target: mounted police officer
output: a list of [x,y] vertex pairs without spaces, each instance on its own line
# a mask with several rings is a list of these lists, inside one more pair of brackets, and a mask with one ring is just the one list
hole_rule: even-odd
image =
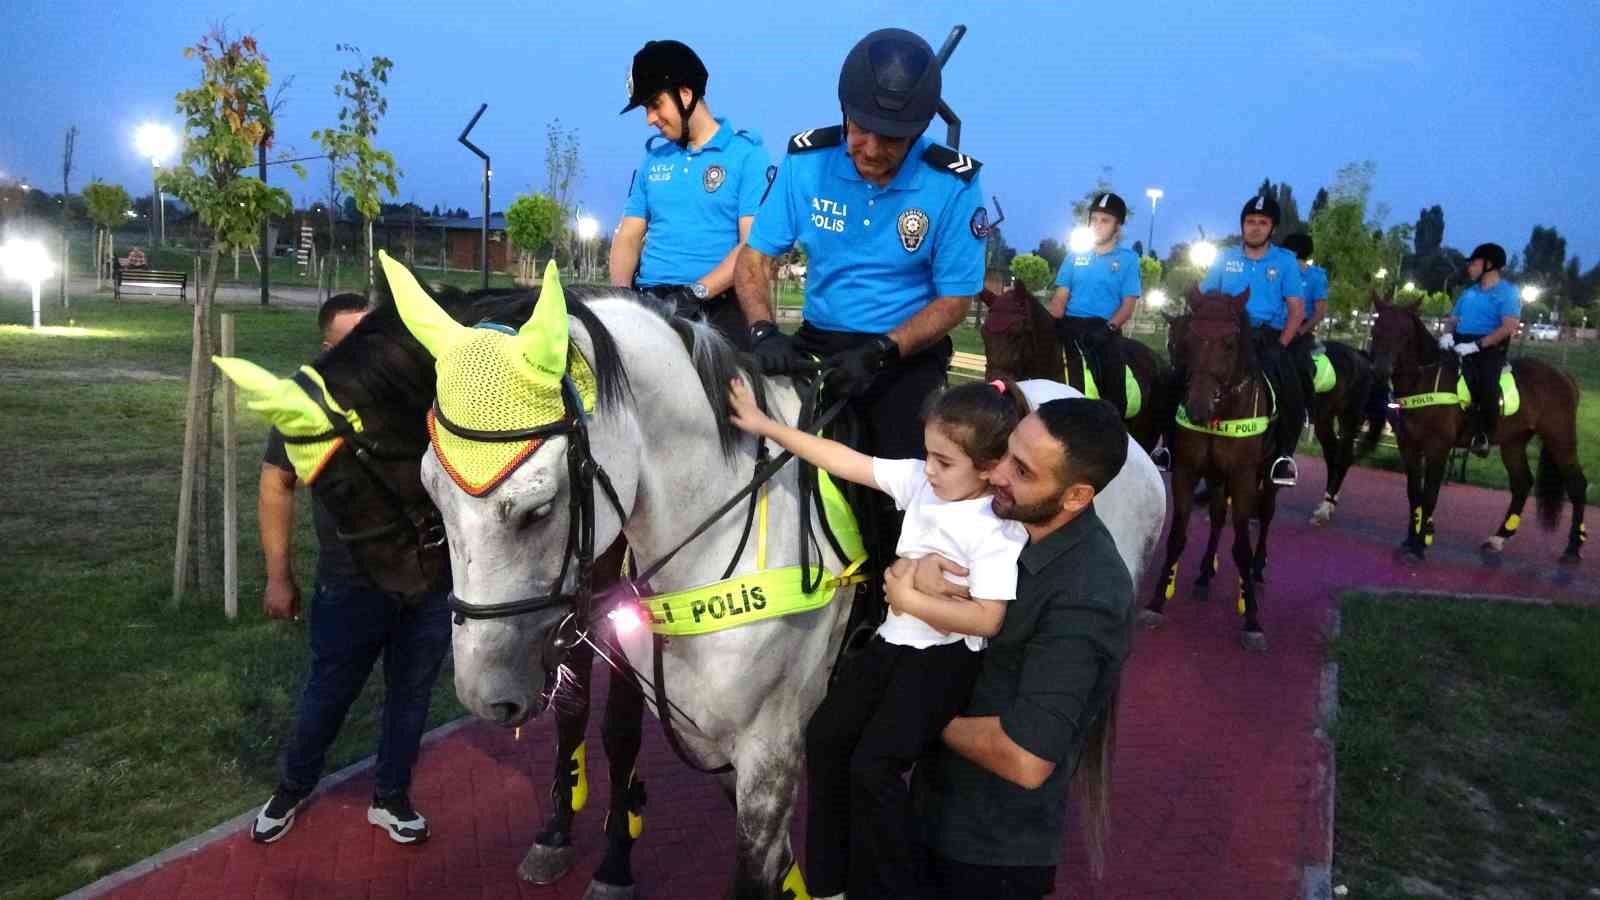
[[650,41],[634,56],[628,82],[628,103],[622,113],[643,107],[647,123],[660,132],[646,143],[645,157],[635,172],[621,223],[613,239],[609,263],[613,286],[636,288],[674,301],[681,315],[704,317],[743,349],[749,349],[749,330],[733,288],[733,268],[768,183],[769,161],[758,135],[732,127],[725,118],[714,118],[704,98],[709,74],[697,54],[682,42]]
[[1285,238],[1282,244],[1283,248],[1295,254],[1301,274],[1304,293],[1303,299],[1305,316],[1299,330],[1302,335],[1312,335],[1317,325],[1327,316],[1328,278],[1326,270],[1312,262],[1314,251],[1314,241],[1308,233],[1300,232]]
[[1104,192],[1094,196],[1088,221],[1095,240],[1091,251],[1069,255],[1062,263],[1049,309],[1057,319],[1057,332],[1064,344],[1074,344],[1083,352],[1085,367],[1092,366],[1101,398],[1112,404],[1121,416],[1126,412],[1125,379],[1120,329],[1132,315],[1141,291],[1139,258],[1133,251],[1120,246],[1121,230],[1128,214],[1124,199],[1114,193]]
[[1259,363],[1272,385],[1276,395],[1275,457],[1267,475],[1276,485],[1291,486],[1297,482],[1297,472],[1293,457],[1306,416],[1306,386],[1310,379],[1309,336],[1301,334],[1304,291],[1298,262],[1293,254],[1269,242],[1280,217],[1279,205],[1271,196],[1260,195],[1249,199],[1240,211],[1242,245],[1221,251],[1201,283],[1201,291],[1218,291],[1237,297],[1248,289],[1249,296],[1245,311],[1252,329],[1251,337]]
[[1496,243],[1484,243],[1474,249],[1467,263],[1468,276],[1475,282],[1459,295],[1439,342],[1441,349],[1456,353],[1460,359],[1461,370],[1473,397],[1473,432],[1470,449],[1479,456],[1487,455],[1495,430],[1499,409],[1499,378],[1506,361],[1507,344],[1520,328],[1520,299],[1517,289],[1500,274],[1506,263],[1506,251]]
[[[928,395],[945,384],[952,345],[948,333],[961,322],[983,284],[988,221],[978,175],[980,162],[923,136],[940,103],[941,67],[931,47],[915,33],[885,28],[865,36],[846,56],[837,86],[844,124],[802,131],[794,136],[739,258],[736,282],[760,368],[771,375],[830,369],[831,387],[849,394],[861,432],[858,449],[883,458],[925,457],[920,412]],[[793,336],[775,325],[769,295],[774,259],[799,242],[809,254],[803,323]],[[880,564],[892,559],[898,526],[873,529],[874,556]]]

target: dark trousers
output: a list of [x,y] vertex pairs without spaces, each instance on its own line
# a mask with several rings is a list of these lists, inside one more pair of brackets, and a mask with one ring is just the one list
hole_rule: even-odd
[[1009,866],[979,865],[957,861],[925,849],[925,869],[930,883],[921,896],[930,900],[969,900],[974,897],[983,900],[1043,900],[1054,888],[1055,867],[1050,866]]
[[444,592],[429,593],[414,605],[405,605],[394,595],[383,591],[320,583],[311,602],[309,627],[310,671],[302,692],[297,722],[282,762],[281,781],[285,787],[305,793],[315,787],[323,772],[326,754],[377,660],[382,657],[385,688],[377,753],[376,791],[385,797],[408,789],[427,717],[431,693],[451,641],[451,623]]
[[1126,363],[1121,345],[1121,335],[1110,329],[1108,320],[1104,318],[1066,315],[1058,320],[1057,332],[1064,345],[1078,348],[1084,357],[1083,364],[1092,371],[1101,398],[1115,407],[1122,416],[1126,414],[1127,405],[1124,367]]
[[[1503,342],[1459,358],[1462,372],[1473,398],[1473,420],[1474,430],[1483,434],[1492,442],[1499,415],[1499,379],[1507,358],[1507,345]],[[1486,335],[1456,332],[1453,337],[1457,343],[1478,341]]]
[[[923,410],[930,396],[947,385],[947,372],[954,345],[948,337],[880,372],[867,392],[849,403],[843,423],[830,430],[828,436],[866,454],[886,458],[925,458]],[[841,485],[859,518],[873,567],[880,572],[894,561],[902,517],[885,493],[852,485]],[[873,337],[867,334],[827,331],[803,322],[795,337],[802,351],[823,358],[858,345]],[[872,611],[881,617],[881,608]]]
[[[677,312],[681,317],[704,320],[713,325],[740,350],[748,352],[752,349],[748,322],[739,304],[735,290],[731,288],[697,303],[679,302]],[[658,297],[680,299],[685,292],[679,285],[659,285],[638,289]]]
[[1252,332],[1258,360],[1266,377],[1271,381],[1276,396],[1277,417],[1274,429],[1276,455],[1291,457],[1294,453],[1307,415],[1306,390],[1309,369],[1312,365],[1309,354],[1313,342],[1307,334],[1297,337],[1287,349],[1280,344],[1281,329],[1258,325]]
[[911,898],[919,896],[919,851],[913,837],[911,799],[903,776],[938,738],[943,728],[968,701],[982,658],[962,642],[919,650],[873,639],[862,652],[845,658],[827,694],[806,727],[808,804],[806,881],[811,894],[821,896],[847,891],[852,898]]

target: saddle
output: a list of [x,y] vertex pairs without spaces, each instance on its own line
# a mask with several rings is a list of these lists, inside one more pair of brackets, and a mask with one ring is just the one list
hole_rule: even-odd
[[[1090,399],[1102,399],[1097,383],[1099,372],[1100,361],[1084,351],[1082,345],[1076,340],[1071,343],[1071,353],[1075,353],[1082,369],[1084,383],[1083,394]],[[1130,367],[1124,363],[1122,367],[1124,376],[1126,406],[1124,420],[1133,420],[1142,409],[1142,390]],[[1071,360],[1069,356],[1062,378],[1064,383],[1071,383]]]

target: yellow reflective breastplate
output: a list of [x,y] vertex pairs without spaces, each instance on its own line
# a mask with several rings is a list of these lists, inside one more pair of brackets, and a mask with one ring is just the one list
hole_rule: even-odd
[[[1258,436],[1266,433],[1271,421],[1272,415],[1257,415],[1247,418],[1217,421],[1203,425],[1194,423],[1188,419],[1182,403],[1179,403],[1175,418],[1178,425],[1189,430],[1222,437],[1235,438],[1245,438]],[[1271,401],[1271,409],[1275,412],[1275,394],[1269,381],[1265,381]],[[1257,396],[1257,409],[1252,411],[1259,412],[1260,395],[1258,391]]]

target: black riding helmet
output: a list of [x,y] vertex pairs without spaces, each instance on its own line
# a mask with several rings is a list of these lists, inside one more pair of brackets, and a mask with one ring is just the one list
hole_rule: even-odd
[[1120,196],[1110,192],[1104,192],[1096,195],[1091,203],[1090,212],[1103,212],[1112,215],[1117,221],[1119,225],[1125,224],[1127,215],[1127,207],[1125,202]]
[[1253,214],[1265,215],[1270,219],[1274,228],[1281,222],[1281,214],[1279,206],[1275,199],[1266,195],[1257,195],[1246,202],[1240,213],[1240,220],[1241,226],[1246,216]]
[[[681,148],[688,144],[688,120],[704,94],[709,74],[697,54],[685,44],[674,40],[648,41],[634,56],[627,81],[628,104],[620,111],[625,113],[648,103],[663,91],[670,96],[680,115],[683,127],[678,143]],[[688,106],[684,105],[677,89],[686,86],[692,93]]]
[[874,31],[857,43],[847,55],[840,72],[838,92],[842,110],[846,119],[869,131],[887,137],[916,137],[925,131],[938,109],[942,82],[940,65],[930,45],[917,34],[893,28]]
[[1468,262],[1474,259],[1482,259],[1485,263],[1485,272],[1503,269],[1507,260],[1507,256],[1503,247],[1494,243],[1484,243],[1476,247],[1468,258]]
[[1283,239],[1281,246],[1294,253],[1297,259],[1302,260],[1310,259],[1315,251],[1312,237],[1304,232],[1290,235]]

